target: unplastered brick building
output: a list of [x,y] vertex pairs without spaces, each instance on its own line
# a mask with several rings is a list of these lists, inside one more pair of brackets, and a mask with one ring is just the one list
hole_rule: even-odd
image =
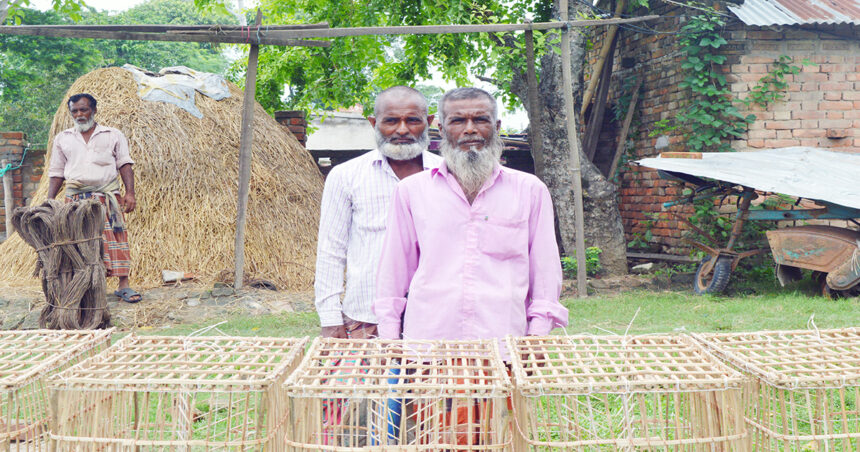
[[[726,57],[726,63],[715,68],[726,77],[732,96],[737,100],[745,99],[761,79],[773,71],[777,61],[786,57],[802,70],[796,74],[787,74],[784,98],[763,108],[738,102],[733,103],[744,115],[753,114],[757,118],[743,135],[729,144],[734,151],[749,151],[796,146],[811,146],[834,151],[860,153],[860,8],[855,0],[746,0],[731,2],[713,2],[727,23],[721,34],[728,42],[718,52]],[[703,12],[671,2],[652,2],[651,14],[660,15],[658,20],[622,27],[619,33],[595,163],[611,159],[612,153],[600,149],[615,149],[619,140],[624,139],[629,143],[618,174],[621,211],[629,241],[648,230],[656,247],[665,252],[680,252],[683,224],[665,212],[661,204],[675,199],[681,190],[676,184],[659,179],[656,171],[632,165],[631,161],[669,151],[687,152],[684,126],[674,129],[678,115],[688,106],[693,94],[679,86],[686,75],[681,65],[685,57],[680,41],[682,28],[689,18]],[[642,79],[632,127],[626,138],[621,137],[623,116],[615,115],[612,107],[626,107],[634,80]],[[605,33],[602,27],[592,35],[594,46],[588,55],[590,63],[595,64]]]
[[[11,179],[11,198],[10,209],[7,209],[5,201],[7,197],[4,188],[5,184],[0,184],[0,242],[9,234],[6,230],[6,213],[17,207],[21,207],[27,205],[38,187],[44,168],[45,146],[28,144],[26,134],[19,132],[0,132],[0,162],[4,161],[12,165],[13,169],[4,176]],[[6,165],[0,165],[0,169],[5,168]]]

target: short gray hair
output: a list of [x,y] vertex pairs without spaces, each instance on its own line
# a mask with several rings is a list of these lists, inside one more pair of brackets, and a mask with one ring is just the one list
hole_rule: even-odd
[[429,115],[429,111],[427,101],[424,95],[419,91],[411,87],[400,85],[390,87],[380,92],[375,99],[373,115],[376,117],[380,114],[382,101],[385,97],[396,94],[407,95],[411,95],[421,100],[421,102],[425,115]]
[[445,104],[449,101],[472,99],[483,97],[490,100],[492,117],[494,123],[498,119],[497,110],[497,106],[495,98],[489,93],[483,89],[472,87],[461,87],[450,90],[443,95],[438,104],[438,109],[437,113],[439,117],[439,123],[444,127],[445,112],[444,109]]

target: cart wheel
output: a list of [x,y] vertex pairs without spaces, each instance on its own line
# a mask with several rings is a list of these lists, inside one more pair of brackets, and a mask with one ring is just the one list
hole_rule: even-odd
[[706,273],[703,269],[706,264],[711,258],[711,256],[705,256],[700,263],[697,269],[694,282],[694,292],[698,294],[711,294],[722,293],[728,286],[732,269],[732,258],[728,256],[719,256],[712,269]]

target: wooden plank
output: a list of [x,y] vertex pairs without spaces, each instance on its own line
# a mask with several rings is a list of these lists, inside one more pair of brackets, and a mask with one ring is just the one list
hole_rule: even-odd
[[529,119],[529,136],[531,147],[531,153],[533,158],[535,171],[536,174],[543,175],[543,168],[544,156],[542,152],[542,140],[540,114],[540,105],[538,95],[538,90],[535,67],[534,42],[532,30],[525,30],[525,39],[527,59],[527,73],[528,95],[529,109],[528,113]]
[[253,33],[249,36],[240,32],[196,34],[192,33],[151,33],[116,31],[106,31],[91,29],[54,28],[14,26],[0,26],[0,34],[71,38],[108,39],[125,40],[184,42],[199,42],[266,45],[320,47],[328,47],[332,44],[327,41],[314,41],[289,38],[271,37],[272,32],[267,33],[261,33],[258,40],[257,34]]
[[[239,155],[238,195],[235,247],[234,288],[239,291],[243,285],[245,256],[244,251],[244,238],[249,192],[252,159],[253,125],[259,45],[251,45],[249,55],[244,92]],[[256,27],[261,24],[262,13],[258,8],[255,23]]]
[[631,98],[625,118],[620,136],[620,140],[616,148],[614,156],[608,172],[606,175],[607,178],[612,178],[617,168],[618,163],[626,145],[626,141],[635,111],[643,78],[643,74],[638,74],[637,76],[638,80],[632,93]]
[[614,52],[618,35],[613,36],[613,41],[610,45],[610,52],[604,62],[604,67],[601,72],[601,78],[595,105],[591,112],[590,118],[587,126],[583,145],[585,156],[593,163],[599,141],[599,137],[604,120],[605,108],[608,98],[609,87],[611,82],[612,66],[614,62]]
[[[579,298],[587,297],[585,258],[584,225],[584,213],[582,193],[581,166],[580,151],[576,127],[576,115],[573,98],[572,88],[570,31],[570,27],[562,29],[561,38],[562,84],[564,102],[567,118],[567,134],[571,163],[572,180],[574,184],[576,250],[577,260],[577,294]],[[567,22],[568,14],[568,0],[561,0],[560,11],[562,20]]]
[[696,263],[700,260],[687,256],[685,256],[657,253],[645,253],[633,252],[627,251],[627,257],[629,258],[642,259],[659,260],[675,262],[690,263]]

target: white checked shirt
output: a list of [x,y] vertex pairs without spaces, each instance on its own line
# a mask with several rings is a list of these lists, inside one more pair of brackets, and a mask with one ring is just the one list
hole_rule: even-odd
[[[354,320],[370,323],[378,323],[371,307],[375,294],[376,273],[381,252],[389,209],[394,189],[399,180],[383,155],[376,149],[336,166],[327,175],[322,201],[315,278],[315,303],[322,327],[343,325],[343,314]],[[441,157],[426,151],[422,154],[424,169],[438,168],[442,161]],[[346,287],[344,292],[344,268],[346,272]]]

